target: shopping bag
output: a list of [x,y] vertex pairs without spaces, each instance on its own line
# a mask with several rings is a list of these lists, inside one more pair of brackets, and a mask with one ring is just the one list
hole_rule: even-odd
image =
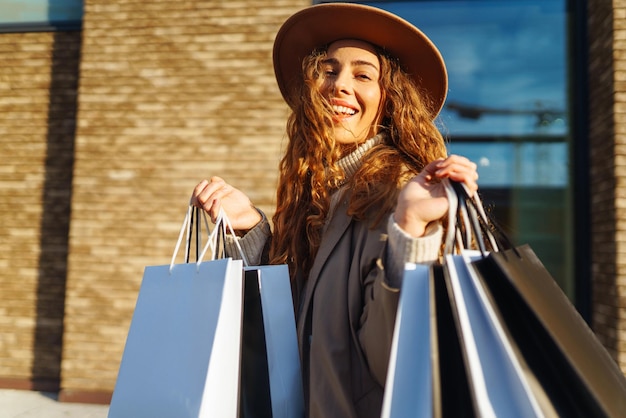
[[202,262],[201,258],[195,263],[173,264],[184,232],[193,218],[189,209],[170,265],[146,267],[139,292],[109,410],[109,418],[172,417],[237,417],[239,401],[239,377],[243,294],[242,261],[227,258]]
[[[509,339],[514,353],[525,368],[529,386],[545,415],[581,417],[622,417],[626,408],[626,380],[623,374],[533,251],[528,245],[514,246],[508,238],[486,215],[479,202],[469,198],[467,192],[458,184],[453,184],[454,189],[460,202],[468,203],[473,208],[464,215],[470,219],[469,225],[481,254],[472,260],[464,259],[477,285],[482,285],[494,313]],[[497,242],[489,252],[484,244],[483,235],[488,236],[491,242]]]
[[439,264],[428,265],[408,263],[405,269],[394,330],[381,414],[381,418],[432,417],[474,417],[473,407],[468,386],[464,361],[452,314],[452,309],[443,275],[443,267]]
[[450,298],[453,302],[457,330],[465,358],[469,385],[473,399],[473,403],[477,416],[486,417],[498,417],[502,416],[522,418],[548,416],[557,416],[540,387],[538,387],[535,376],[528,368],[523,358],[516,354],[517,349],[500,317],[496,307],[492,303],[485,289],[473,269],[469,267],[473,261],[482,257],[479,251],[464,250],[460,255],[446,254],[444,263],[445,279],[450,291]]
[[492,294],[493,299],[517,344],[521,353],[550,398],[560,416],[577,417],[624,417],[626,412],[626,379],[617,365],[529,246],[525,245],[493,253],[474,262],[475,269]]
[[449,283],[445,279],[444,265],[436,264],[431,266],[431,273],[435,297],[436,324],[435,329],[437,345],[434,354],[436,375],[433,383],[434,399],[434,417],[448,417],[452,418],[463,417],[475,417],[475,407],[470,388],[466,358],[461,340],[457,331],[453,300],[450,297]]
[[[485,241],[482,236],[475,236],[476,226],[471,217],[478,215],[466,206],[465,200],[459,200],[456,192],[449,183],[445,182],[450,203],[449,220],[443,256],[443,281],[453,319],[453,324],[438,322],[437,327],[438,331],[444,332],[443,327],[454,329],[448,340],[457,340],[465,371],[465,380],[460,381],[447,374],[441,374],[441,385],[444,396],[449,391],[458,391],[457,385],[466,385],[471,401],[466,403],[467,409],[472,411],[464,414],[484,417],[537,417],[544,416],[544,410],[551,411],[538,401],[543,398],[531,390],[535,380],[522,361],[514,352],[515,348],[479,281],[468,265],[474,257],[480,257],[481,253],[464,249],[477,245],[484,249]],[[446,355],[446,346],[440,344],[439,353],[442,357]],[[458,416],[458,410],[444,416]],[[440,297],[440,304],[446,299]]]
[[297,342],[294,313],[288,268],[286,265],[246,267],[244,285],[243,340],[241,372],[241,394],[240,417],[253,417],[295,418],[304,416],[304,406],[299,354]]
[[[474,404],[469,389],[465,358],[456,328],[456,323],[450,296],[449,284],[444,280],[444,267],[438,263],[429,265],[408,263],[405,267],[393,336],[385,388],[381,418],[429,417],[474,417]],[[457,205],[457,199],[451,199],[449,218],[454,222]],[[447,241],[453,241],[455,236],[455,228],[448,228]]]
[[[304,404],[299,354],[289,272],[287,265],[249,266],[246,257],[237,239],[232,238],[236,254],[231,255],[241,257],[244,267],[244,298],[242,316],[242,342],[240,370],[241,374],[239,398],[239,416],[246,418],[272,417],[277,418],[295,418],[304,416]],[[212,254],[217,257],[225,255],[226,232],[231,232],[231,238],[236,235],[225,212],[220,209],[216,222],[216,226],[208,242],[200,255],[201,259],[211,243],[213,243]]]
[[433,336],[432,321],[434,307],[431,276],[429,266],[409,263],[405,268],[393,336],[381,416],[385,418],[400,417],[432,417],[434,410],[434,397],[433,390],[436,377],[431,353],[435,352],[436,336]]
[[[430,340],[412,336],[425,325],[424,313],[412,316],[413,322],[409,327],[405,315],[425,300],[422,293],[412,286],[410,276],[403,282],[389,367],[383,412],[384,417],[411,417],[438,416],[528,416],[619,417],[626,411],[626,388],[624,376],[530,248],[526,246],[513,246],[510,241],[488,218],[477,197],[471,199],[459,185],[450,184],[447,190],[451,202],[444,248],[444,262],[422,269],[422,281],[429,271],[431,289],[434,293],[434,320],[430,321]],[[425,373],[419,378],[430,380],[431,390],[425,392],[415,382],[419,373]],[[425,368],[424,346],[431,348],[431,363]],[[468,252],[469,247],[479,251]]]

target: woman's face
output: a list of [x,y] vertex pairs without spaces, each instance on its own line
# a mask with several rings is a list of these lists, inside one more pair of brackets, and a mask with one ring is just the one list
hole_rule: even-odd
[[320,92],[330,103],[334,111],[333,117],[335,138],[337,142],[345,144],[362,142],[376,134],[381,100],[381,89],[379,84],[380,70],[380,62],[373,46],[366,42],[355,40],[340,40],[329,45],[326,58],[322,62],[322,78],[320,82]]

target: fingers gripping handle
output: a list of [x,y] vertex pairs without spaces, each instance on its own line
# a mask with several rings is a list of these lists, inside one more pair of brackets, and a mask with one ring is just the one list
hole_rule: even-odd
[[[206,212],[191,205],[189,205],[179,233],[178,239],[170,263],[170,271],[172,270],[181,245],[185,236],[185,263],[189,262],[189,257],[194,219],[194,212],[196,216],[196,263],[199,267],[208,250],[211,249],[211,260],[215,260],[219,253],[219,244],[224,245],[223,238],[229,231],[233,237],[235,245],[244,265],[249,266],[248,261],[237,238],[231,223],[223,209],[220,209],[213,230],[210,229]],[[206,243],[199,254],[198,253],[202,241],[201,237],[200,212],[202,213],[202,219],[206,230],[208,234],[208,238]]]
[[471,197],[465,185],[461,183],[453,182],[447,179],[442,179],[449,202],[448,221],[448,226],[445,241],[444,250],[444,254],[452,254],[456,248],[461,249],[469,249],[475,244],[484,255],[486,253],[487,247],[484,241],[484,237],[488,238],[490,247],[494,252],[499,250],[498,240],[494,236],[488,226],[490,223],[481,201],[477,193],[474,193]]

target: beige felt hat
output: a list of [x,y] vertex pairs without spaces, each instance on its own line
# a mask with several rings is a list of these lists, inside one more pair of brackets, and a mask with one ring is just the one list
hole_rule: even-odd
[[369,6],[346,3],[330,3],[316,5],[303,9],[287,19],[277,33],[273,51],[274,70],[278,85],[285,100],[292,108],[294,104],[294,97],[302,82],[302,60],[315,49],[341,39],[355,39],[365,41],[382,48],[390,55],[398,59],[403,69],[412,77],[416,84],[429,94],[433,107],[433,118],[438,114],[444,103],[447,93],[447,71],[441,54],[429,38],[417,28],[405,20],[389,12]]

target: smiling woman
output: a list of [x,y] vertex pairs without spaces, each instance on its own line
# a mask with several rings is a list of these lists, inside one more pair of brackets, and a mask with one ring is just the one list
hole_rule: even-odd
[[[237,240],[249,259],[260,263],[285,264],[289,267],[296,317],[307,417],[380,417],[387,364],[405,262],[430,263],[438,258],[443,228],[440,221],[449,208],[442,180],[446,178],[465,183],[473,193],[477,188],[476,164],[461,156],[447,156],[444,140],[434,123],[447,94],[447,72],[439,51],[421,31],[401,18],[376,8],[345,3],[310,6],[287,19],[276,36],[273,58],[277,84],[291,110],[287,123],[288,144],[279,166],[279,180],[272,231],[266,217],[254,207],[247,196],[218,177],[199,182],[190,201],[215,218],[223,207],[238,233],[228,238],[231,243]],[[227,253],[237,256],[233,244]]]

